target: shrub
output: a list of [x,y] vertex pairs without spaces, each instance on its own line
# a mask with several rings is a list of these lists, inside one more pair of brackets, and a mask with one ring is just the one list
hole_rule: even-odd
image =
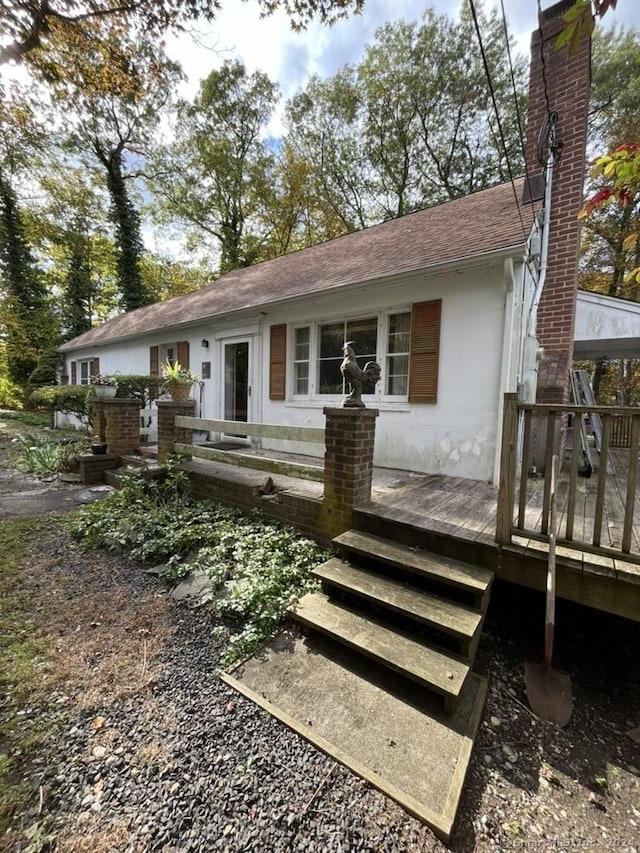
[[84,423],[89,424],[89,410],[91,390],[90,386],[84,385],[58,385],[54,386],[42,386],[31,393],[30,399],[34,406],[52,412],[56,411],[76,415]]
[[149,402],[156,399],[162,392],[165,383],[161,376],[139,375],[119,375],[116,376],[118,386],[117,397],[124,398],[138,398],[141,402],[141,407],[147,406]]
[[39,476],[45,476],[76,469],[78,465],[78,458],[81,453],[86,452],[86,443],[81,441],[61,441],[48,436],[43,437],[32,433],[28,433],[18,437],[19,447],[16,463],[20,470]]
[[22,391],[20,387],[12,382],[5,376],[0,376],[0,407],[5,407],[13,409],[21,409],[23,404]]
[[169,579],[175,582],[195,570],[205,571],[211,579],[210,605],[223,617],[230,619],[238,629],[230,640],[223,661],[225,665],[250,652],[267,639],[282,620],[288,606],[307,590],[318,586],[310,577],[310,569],[327,557],[313,541],[303,537],[295,531],[208,501],[197,501],[184,494],[185,474],[173,468],[163,481],[148,480],[140,473],[130,474],[122,489],[95,503],[82,508],[70,520],[71,532],[89,547],[102,547],[126,553],[137,561],[169,561]]

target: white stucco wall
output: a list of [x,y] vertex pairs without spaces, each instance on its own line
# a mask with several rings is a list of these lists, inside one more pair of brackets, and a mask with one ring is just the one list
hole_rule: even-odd
[[[519,265],[506,276],[502,257],[483,267],[370,284],[337,293],[270,307],[264,312],[175,331],[169,329],[139,340],[73,353],[74,360],[99,356],[101,373],[149,373],[149,347],[189,339],[191,370],[200,372],[203,360],[211,363],[212,378],[203,381],[203,414],[210,418],[223,418],[223,347],[226,342],[247,338],[251,341],[251,378],[250,421],[321,427],[324,423],[323,407],[341,404],[342,397],[318,396],[314,399],[292,400],[289,392],[285,402],[269,401],[269,327],[274,324],[303,324],[317,321],[328,322],[394,310],[409,310],[414,302],[442,298],[438,400],[434,405],[411,405],[405,401],[382,399],[381,384],[375,397],[365,397],[366,405],[381,410],[376,427],[375,464],[386,467],[486,480],[495,479],[498,432],[504,390],[516,391],[520,348],[522,269]],[[324,455],[323,446],[291,444],[286,450]],[[288,341],[287,380],[291,382],[291,335]],[[204,337],[210,342],[206,350],[200,343]]]

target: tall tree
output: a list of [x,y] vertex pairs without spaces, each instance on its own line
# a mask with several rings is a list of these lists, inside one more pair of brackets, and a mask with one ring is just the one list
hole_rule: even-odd
[[[593,148],[612,152],[595,159],[587,184],[588,200],[581,214],[583,222],[583,242],[579,278],[580,288],[640,302],[640,143],[624,143],[624,139],[640,139],[640,33],[630,30],[614,29],[607,31],[598,28],[593,37],[593,68],[590,125],[590,139]],[[593,378],[594,393],[599,402],[631,404],[639,399],[640,383],[640,364],[634,359],[600,360],[594,365]]]
[[306,90],[291,101],[286,111],[290,143],[303,154],[314,170],[316,182],[347,227],[360,227],[487,187],[509,177],[509,164],[516,175],[522,168],[522,154],[512,88],[518,92],[520,111],[524,109],[525,64],[521,57],[515,60],[512,81],[502,29],[496,13],[480,17],[485,52],[491,72],[493,91],[500,106],[503,127],[508,129],[507,154],[494,124],[491,95],[481,60],[471,48],[474,41],[471,18],[465,6],[457,23],[428,11],[420,23],[395,22],[381,26],[358,67],[347,66],[329,81],[311,80]]
[[49,155],[46,172],[40,177],[41,202],[35,211],[31,225],[32,237],[36,250],[46,261],[46,283],[50,293],[56,299],[58,320],[62,339],[69,339],[90,328],[100,318],[105,319],[116,312],[119,304],[113,241],[110,235],[108,211],[108,195],[100,185],[100,175],[96,169],[91,170],[64,159],[55,164]]
[[16,195],[7,177],[0,167],[0,279],[3,296],[0,317],[0,324],[4,329],[7,351],[8,377],[15,383],[21,385],[26,384],[42,350],[53,341],[54,333],[51,313],[41,274],[27,239],[23,216],[19,208]]
[[54,340],[54,328],[46,288],[29,239],[23,213],[14,187],[17,179],[24,180],[31,159],[42,145],[44,132],[36,117],[35,105],[20,88],[15,86],[0,93],[0,193],[0,325],[6,344],[6,360],[9,377],[15,384],[26,384],[42,350]]
[[273,155],[262,137],[277,101],[277,86],[262,72],[248,74],[244,65],[238,60],[226,62],[203,80],[193,103],[183,102],[178,106],[174,141],[159,152],[152,170],[152,186],[164,198],[166,211],[215,239],[220,258],[219,267],[221,273],[264,259],[263,244],[267,242],[258,214],[264,205],[268,174],[273,167]]
[[[180,29],[193,20],[212,21],[221,7],[221,0],[122,0],[115,2],[108,0],[30,0],[22,3],[8,2],[0,5],[0,26],[7,37],[7,43],[0,47],[0,64],[12,61],[28,60],[33,67],[46,67],[46,57],[52,42],[75,41],[84,27],[104,24],[108,28],[115,22],[125,28],[129,26],[137,28],[142,24],[154,38],[169,28]],[[301,29],[315,15],[324,23],[329,24],[353,12],[360,12],[365,0],[258,0],[261,10],[268,15],[282,8],[290,18],[294,29]]]
[[159,112],[168,99],[178,75],[177,66],[168,62],[162,51],[143,38],[135,38],[115,27],[107,40],[103,28],[96,34],[86,25],[73,44],[62,42],[50,55],[51,66],[60,67],[75,64],[74,80],[60,79],[53,85],[59,107],[71,118],[72,126],[68,133],[69,144],[78,155],[92,154],[103,169],[111,202],[111,217],[115,228],[116,262],[123,310],[131,310],[153,302],[153,295],[146,287],[140,272],[140,260],[144,248],[141,233],[141,218],[135,202],[135,179],[140,170],[139,164],[159,119]]

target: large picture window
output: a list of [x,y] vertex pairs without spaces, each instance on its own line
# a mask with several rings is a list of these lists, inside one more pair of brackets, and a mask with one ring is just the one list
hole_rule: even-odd
[[293,370],[291,393],[296,397],[320,397],[341,396],[347,393],[340,370],[345,342],[352,341],[358,364],[363,370],[367,362],[374,361],[381,365],[383,372],[383,381],[376,389],[376,397],[390,396],[397,398],[406,398],[408,390],[409,352],[411,312],[399,312],[356,318],[350,318],[293,328],[292,364]]

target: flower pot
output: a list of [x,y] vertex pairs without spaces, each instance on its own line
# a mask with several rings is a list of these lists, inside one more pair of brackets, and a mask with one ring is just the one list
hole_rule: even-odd
[[167,389],[173,401],[184,401],[189,400],[192,383],[176,382],[178,381],[169,380],[167,384]]
[[113,385],[95,385],[93,386],[96,399],[97,398],[100,399],[115,398],[117,391],[117,386]]
[[107,443],[95,443],[90,446],[91,454],[97,455],[101,455],[106,454],[107,450]]

